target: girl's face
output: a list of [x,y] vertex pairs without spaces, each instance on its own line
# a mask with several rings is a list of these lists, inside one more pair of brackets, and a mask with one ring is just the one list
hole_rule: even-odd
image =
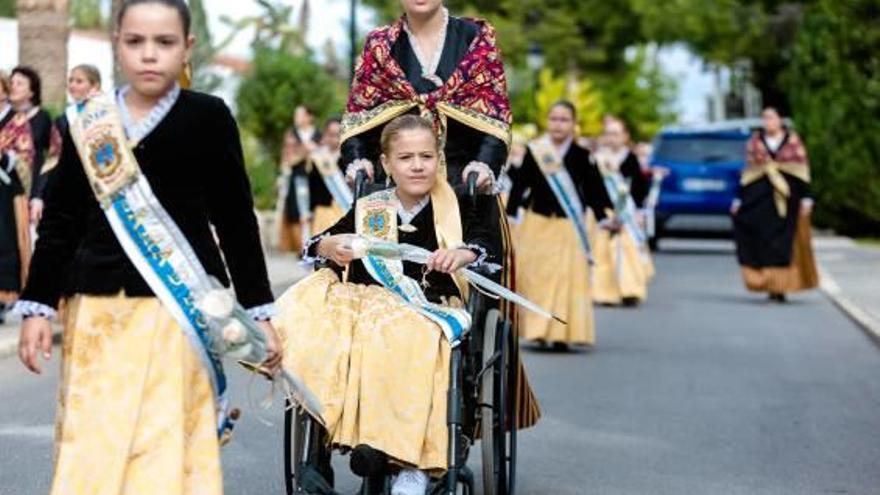
[[625,128],[618,120],[609,120],[605,126],[604,132],[605,144],[615,149],[621,148],[625,146],[629,137]]
[[83,72],[79,70],[72,70],[68,79],[68,92],[74,101],[79,102],[85,100],[92,91],[100,88],[91,82]]
[[437,172],[439,164],[439,156],[436,140],[433,132],[423,129],[402,130],[391,142],[389,152],[381,156],[383,165],[392,177],[399,191],[411,197],[423,197],[431,191],[437,179]]
[[118,54],[121,69],[134,91],[144,96],[157,98],[163,96],[178,79],[191,54],[194,38],[184,34],[183,20],[176,9],[159,3],[143,3],[129,7],[122,19],[117,34]]
[[17,73],[12,76],[10,81],[11,85],[11,90],[9,96],[9,101],[16,106],[22,105],[31,102],[34,94],[31,88],[30,79],[19,73]]
[[782,121],[779,115],[776,110],[770,109],[765,109],[762,114],[762,118],[763,126],[766,132],[770,134],[777,134],[782,128]]
[[408,16],[422,16],[431,15],[441,8],[443,4],[442,0],[401,0],[401,6]]
[[565,141],[574,135],[575,124],[574,117],[570,109],[560,105],[556,105],[550,111],[548,117],[548,133],[552,140],[559,142]]

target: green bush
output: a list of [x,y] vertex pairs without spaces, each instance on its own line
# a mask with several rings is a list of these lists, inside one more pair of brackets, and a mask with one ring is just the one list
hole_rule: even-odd
[[251,74],[242,82],[237,95],[238,119],[242,129],[243,147],[257,207],[263,209],[272,209],[275,201],[275,181],[284,134],[292,125],[292,116],[297,105],[308,103],[320,120],[341,110],[345,90],[319,66],[306,57],[297,57],[281,51],[262,49],[256,54]]
[[844,2],[833,0],[820,0],[808,10],[796,44],[788,83],[793,113],[798,129],[808,147],[813,173],[813,187],[817,200],[817,223],[850,235],[880,235],[880,100],[880,25],[875,21],[880,11],[875,0],[855,0]]
[[279,157],[284,134],[291,126],[294,109],[301,104],[308,104],[321,120],[337,109],[336,83],[320,66],[306,57],[297,57],[284,52],[264,49],[259,51],[254,58],[252,73],[243,81],[238,91],[237,98],[239,123],[258,139],[267,156]]
[[277,194],[275,183],[277,175],[277,162],[265,153],[260,145],[259,140],[245,129],[241,129],[241,138],[244,157],[256,208],[263,210],[270,210],[274,208]]
[[16,0],[0,0],[0,17],[12,18],[16,16]]

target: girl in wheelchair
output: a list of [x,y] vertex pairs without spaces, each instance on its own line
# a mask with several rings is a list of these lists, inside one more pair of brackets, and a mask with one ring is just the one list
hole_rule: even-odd
[[[396,118],[385,127],[381,135],[382,164],[394,186],[361,199],[339,222],[307,243],[306,256],[329,265],[291,287],[280,299],[277,323],[285,341],[284,364],[316,393],[324,411],[320,418],[331,446],[342,450],[367,448],[384,453],[398,473],[392,484],[392,495],[425,494],[430,476],[442,474],[447,466],[447,395],[451,346],[467,328],[471,319],[463,308],[467,287],[455,272],[465,266],[496,262],[501,249],[500,233],[489,216],[491,196],[478,196],[474,201],[457,198],[445,179],[438,140],[430,122],[411,114]],[[418,246],[432,252],[425,265],[365,255],[352,234]]]

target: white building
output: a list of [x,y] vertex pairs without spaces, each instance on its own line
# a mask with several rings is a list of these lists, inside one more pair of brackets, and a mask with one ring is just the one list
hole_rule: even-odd
[[[113,53],[109,34],[103,31],[72,30],[69,38],[67,67],[71,68],[77,65],[86,63],[96,66],[101,74],[104,89],[114,88]],[[222,84],[214,93],[224,99],[231,108],[235,109],[235,97],[243,72],[249,68],[249,63],[244,59],[220,54],[210,70],[222,78]],[[8,72],[18,64],[18,24],[16,19],[0,18],[0,70]]]
[[[79,64],[87,63],[95,66],[100,70],[104,87],[113,87],[113,56],[112,49],[108,34],[102,31],[87,31],[73,30],[68,41],[68,55],[67,66],[72,67]],[[0,70],[9,71],[18,64],[18,24],[16,19],[0,18]]]

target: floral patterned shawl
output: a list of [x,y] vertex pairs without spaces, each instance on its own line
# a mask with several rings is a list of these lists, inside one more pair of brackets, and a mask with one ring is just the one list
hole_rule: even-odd
[[29,194],[33,172],[33,168],[36,152],[30,122],[39,109],[35,108],[30,111],[18,112],[0,131],[0,152],[14,152],[16,157],[16,170],[25,189],[25,194]]
[[392,47],[403,31],[405,17],[392,24],[377,29],[368,34],[363,54],[358,62],[343,122],[342,140],[370,130],[414,108],[418,108],[423,116],[431,120],[442,139],[445,135],[446,119],[450,117],[480,131],[496,137],[509,144],[512,118],[508,96],[506,78],[500,52],[496,44],[494,29],[484,20],[467,19],[479,26],[480,30],[458,67],[444,85],[429,93],[420,95],[408,81],[404,71],[392,55]]

